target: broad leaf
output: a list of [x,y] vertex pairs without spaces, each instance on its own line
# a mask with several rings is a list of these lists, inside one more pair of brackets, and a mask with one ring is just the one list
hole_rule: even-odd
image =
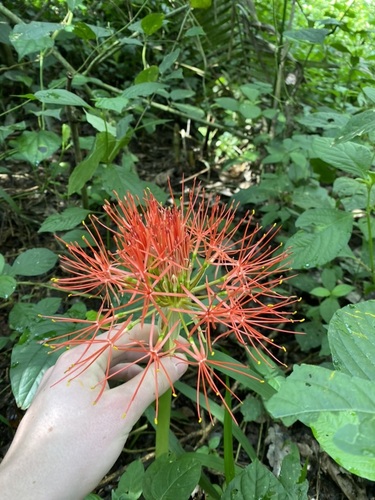
[[375,435],[375,388],[372,381],[357,377],[353,377],[343,372],[333,371],[317,366],[302,365],[294,367],[294,371],[281,386],[279,392],[266,403],[267,408],[274,418],[282,418],[289,425],[297,419],[311,427],[316,438],[324,450],[341,465],[353,473],[371,480],[375,480],[375,442],[368,437]]
[[145,34],[149,36],[156,32],[157,31],[162,27],[164,18],[164,14],[160,13],[151,13],[144,17],[141,21],[141,25],[143,30]]
[[62,213],[50,215],[43,223],[38,231],[39,233],[44,232],[49,232],[66,231],[74,228],[83,222],[89,213],[89,211],[78,207],[72,207],[64,210]]
[[310,43],[313,44],[323,44],[326,37],[330,30],[323,28],[319,29],[311,28],[304,28],[306,29],[291,30],[287,30],[283,33],[285,37],[291,40]]
[[83,187],[91,178],[94,174],[101,160],[107,156],[108,150],[111,146],[111,144],[115,139],[105,132],[99,132],[96,137],[93,150],[90,153],[84,160],[75,167],[69,179],[68,188],[68,195],[79,192]]
[[61,352],[60,351],[52,352],[42,344],[34,340],[17,344],[13,349],[12,353],[10,375],[12,390],[18,406],[22,409],[27,409],[30,405],[35,395],[35,393],[44,374],[50,366],[54,365]]
[[112,500],[137,500],[142,494],[143,486],[142,488],[142,483],[144,475],[144,466],[140,460],[135,460],[128,465],[125,472],[121,477],[118,486],[116,490],[112,491]]
[[375,124],[375,109],[370,109],[352,116],[350,119],[340,132],[340,134],[336,142],[343,142],[348,141],[356,137],[373,132]]
[[35,276],[43,274],[51,270],[57,262],[58,256],[50,250],[46,248],[36,248],[27,250],[18,256],[14,262],[12,268],[13,272],[17,275],[28,276]]
[[339,144],[333,144],[332,139],[320,137],[316,137],[313,143],[313,152],[315,156],[323,160],[334,167],[352,175],[357,177],[366,178],[372,163],[372,153],[369,148],[355,143],[350,142]]
[[17,282],[12,276],[4,275],[0,275],[0,298],[8,299],[11,294],[13,293],[16,288],[17,284]]
[[333,209],[313,209],[305,211],[296,221],[296,226],[302,229],[292,236],[287,242],[286,246],[291,249],[292,259],[292,265],[294,269],[309,268],[323,265],[337,257],[345,247],[349,240],[352,232],[353,219],[352,214]]
[[12,146],[14,146],[17,152],[12,156],[17,159],[25,160],[35,166],[44,160],[49,158],[58,150],[61,145],[61,139],[56,133],[49,131],[42,130],[38,131],[24,131],[20,137],[11,142]]
[[351,304],[337,311],[330,322],[328,332],[328,338],[335,368],[345,373],[368,380],[375,382],[375,337],[374,332],[375,304],[375,300],[355,304]]
[[201,466],[192,456],[183,456],[174,459],[165,455],[154,461],[145,472],[143,483],[143,495],[146,500],[177,500],[188,500],[191,494],[199,481],[201,473]]
[[122,93],[121,97],[125,98],[130,99],[138,97],[145,97],[153,94],[165,89],[166,85],[160,83],[154,82],[147,82],[145,83],[141,83],[133,85],[128,88]]
[[35,97],[40,101],[47,104],[54,104],[63,106],[67,105],[72,106],[77,106],[90,107],[82,98],[70,91],[63,89],[51,89],[49,90],[41,90],[34,93]]

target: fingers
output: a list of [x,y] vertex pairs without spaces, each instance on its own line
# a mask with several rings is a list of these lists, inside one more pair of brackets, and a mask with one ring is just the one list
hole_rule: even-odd
[[180,354],[179,358],[167,356],[158,361],[158,367],[152,362],[148,367],[125,384],[109,390],[106,396],[111,398],[111,406],[114,405],[118,408],[122,415],[126,414],[126,423],[132,426],[140,417],[148,406],[170,388],[173,388],[173,384],[186,372],[188,365],[184,360],[184,356]]

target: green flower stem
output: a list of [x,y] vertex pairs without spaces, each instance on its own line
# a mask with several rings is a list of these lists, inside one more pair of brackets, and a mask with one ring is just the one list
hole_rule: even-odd
[[[156,458],[168,452],[169,450],[169,443],[170,421],[171,415],[172,393],[172,389],[168,389],[162,396],[158,398],[158,410],[156,432],[156,443],[155,450]],[[169,311],[168,316],[168,322],[166,326],[161,329],[161,333],[165,335],[173,328],[179,318],[178,314]],[[174,346],[173,337],[166,343],[165,348],[166,352]],[[176,338],[179,333],[179,328],[175,328],[174,330],[176,333],[172,336]]]
[[156,458],[157,458],[169,451],[169,438],[170,426],[171,406],[172,390],[168,389],[159,399],[159,407],[157,424],[156,429],[156,450],[155,448]]
[[[235,476],[235,466],[233,452],[233,435],[232,430],[233,422],[232,417],[229,410],[226,407],[224,410],[224,436],[223,434],[224,442],[224,467],[226,483],[228,485]],[[231,409],[231,395],[229,390],[226,390],[225,397],[226,404],[227,404],[229,409]],[[228,385],[229,381],[228,377],[226,377],[226,384]]]

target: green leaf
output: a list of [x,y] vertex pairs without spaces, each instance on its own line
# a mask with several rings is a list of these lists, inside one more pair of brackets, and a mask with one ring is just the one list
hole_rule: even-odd
[[49,158],[58,150],[61,145],[61,138],[53,132],[41,130],[42,131],[24,131],[20,137],[10,143],[16,148],[17,152],[13,156],[14,158],[27,161],[33,165],[37,165],[44,160]]
[[220,107],[224,109],[226,109],[230,111],[237,112],[239,109],[239,103],[236,99],[228,97],[220,97],[222,98],[217,98],[215,99],[215,103]]
[[142,483],[144,476],[144,466],[140,460],[135,460],[128,465],[125,472],[121,477],[118,486],[116,490],[112,491],[112,500],[137,500],[142,494],[143,486],[142,488]]
[[371,103],[375,103],[375,88],[369,87],[364,87],[362,90],[365,95],[373,102]]
[[51,89],[49,90],[41,90],[34,93],[35,97],[41,102],[48,104],[54,104],[63,106],[67,105],[72,106],[77,106],[90,107],[83,99],[72,92],[64,89]]
[[144,196],[145,189],[150,189],[158,201],[164,203],[168,196],[163,190],[153,183],[141,180],[135,171],[126,167],[115,165],[106,166],[101,175],[103,187],[108,193],[112,193],[116,191],[120,198],[124,197],[129,191],[134,196],[142,201]]
[[5,259],[3,255],[1,253],[0,256],[0,275],[3,272],[5,264]]
[[370,133],[374,130],[375,122],[375,109],[370,109],[352,116],[347,123],[342,129],[339,136],[335,142],[343,142],[348,141],[358,136]]
[[337,311],[330,322],[328,332],[328,338],[334,364],[335,368],[345,373],[368,380],[375,382],[375,338],[374,331],[375,309],[375,300],[371,300],[354,305],[351,304]]
[[95,103],[95,107],[100,109],[104,109],[114,111],[120,113],[128,106],[129,100],[123,97],[116,97],[112,98],[100,98],[96,99]]
[[54,46],[54,41],[50,36],[51,32],[60,31],[63,29],[63,25],[58,23],[48,23],[33,21],[29,23],[16,24],[13,29],[13,31],[8,38],[16,50],[20,59],[29,54],[42,51]]
[[181,89],[175,89],[170,92],[170,96],[172,100],[183,100],[187,98],[193,97],[195,94],[195,92],[191,90]]
[[[93,149],[87,157],[75,167],[69,179],[68,188],[68,194],[69,196],[74,193],[79,192],[82,188],[93,176],[100,162],[108,153],[110,146],[111,139],[106,132],[99,132],[96,137]],[[114,140],[113,136],[111,140]]]
[[320,158],[330,165],[354,176],[365,179],[372,163],[372,153],[369,148],[355,143],[349,142],[341,144],[333,144],[332,139],[320,137],[316,137],[313,143],[313,152],[316,157]]
[[[346,177],[340,177],[335,180],[333,187],[333,192],[339,196],[340,200],[344,207],[347,212],[357,209],[362,209],[366,207],[367,203],[367,190],[365,185],[361,182],[359,180]],[[371,203],[375,203],[375,189],[373,189],[371,193]]]
[[[234,437],[241,445],[248,456],[251,460],[255,460],[257,455],[255,451],[247,437],[244,433],[239,426],[233,426],[232,432]],[[192,401],[196,403],[197,401],[197,391],[188,385],[182,382],[178,381],[175,385],[176,389],[187,397]],[[223,408],[213,401],[209,399],[209,409],[210,413],[222,423],[224,422],[224,412]],[[203,394],[199,392],[199,402],[200,406],[208,411],[208,405],[206,400]]]
[[317,366],[302,365],[294,367],[294,371],[281,386],[280,391],[265,404],[267,408],[274,418],[286,419],[288,425],[298,419],[312,428],[314,435],[323,449],[336,461],[352,473],[371,480],[375,480],[375,442],[368,437],[375,435],[375,388],[372,381]]
[[157,31],[162,27],[164,18],[164,14],[160,13],[151,13],[144,17],[141,21],[141,26],[145,34],[149,36],[156,32]]
[[187,115],[194,120],[195,119],[201,120],[205,118],[205,111],[202,109],[198,107],[188,104],[178,103],[174,103],[174,107],[181,111],[183,113]]
[[313,44],[323,44],[327,35],[330,30],[322,28],[321,29],[309,28],[293,30],[287,30],[283,33],[285,37],[291,40],[310,43]]
[[180,53],[180,49],[177,49],[173,51],[164,56],[164,57],[162,61],[159,66],[160,73],[163,74],[169,69],[173,66],[174,63],[178,60]]
[[328,289],[321,287],[316,287],[310,291],[311,294],[318,297],[329,297],[331,293]]
[[153,94],[165,89],[166,85],[160,83],[154,82],[147,82],[145,83],[141,83],[131,86],[124,91],[121,96],[129,99],[140,97],[145,97]]
[[245,119],[254,119],[258,118],[261,114],[261,109],[257,106],[248,102],[243,102],[239,107],[239,111]]
[[332,291],[332,296],[339,297],[343,297],[347,295],[356,288],[352,286],[345,284],[339,284],[334,287]]
[[177,497],[180,500],[188,500],[192,492],[198,483],[201,475],[201,465],[192,457],[183,455],[175,459],[168,456],[164,455],[154,461],[145,472],[143,483],[143,495],[146,500],[176,500]]
[[138,84],[150,82],[155,82],[158,80],[159,74],[159,67],[155,65],[154,65],[142,70],[136,77],[134,81],[136,85],[137,84]]
[[88,123],[94,127],[97,131],[112,135],[114,139],[116,136],[116,129],[114,125],[112,125],[101,117],[85,111],[86,119]]
[[86,23],[82,22],[78,22],[65,28],[67,29],[68,28],[72,29],[74,34],[78,37],[84,40],[94,40],[96,39],[96,35],[94,32]]
[[313,209],[305,211],[296,221],[296,226],[302,228],[287,241],[286,246],[290,247],[292,256],[292,265],[294,269],[308,268],[326,264],[339,255],[340,251],[344,249],[350,238],[352,230],[353,222],[352,214],[333,209]]
[[[302,483],[298,483],[300,474],[299,456],[297,451],[296,455],[291,455],[286,463],[288,455],[284,458],[283,465],[283,473],[279,481],[272,472],[258,460],[249,465],[238,475],[230,482],[220,500],[232,500],[255,499],[264,500],[268,499],[287,500],[303,500],[307,499],[307,493],[308,485],[306,480]],[[298,462],[295,456],[298,455]],[[288,474],[284,474],[287,469]]]
[[212,4],[212,0],[190,0],[190,4],[191,8],[202,9],[208,9]]
[[12,276],[4,275],[0,275],[0,297],[6,299],[8,299],[11,294],[13,293],[16,288],[17,284],[17,282]]
[[27,409],[30,405],[34,397],[35,393],[44,374],[48,368],[54,365],[61,352],[52,352],[42,344],[34,341],[18,344],[13,348],[11,360],[10,376],[12,391],[16,400],[17,405],[22,409]]
[[72,229],[82,223],[90,212],[90,211],[78,207],[66,208],[62,213],[58,214],[54,214],[48,217],[43,223],[38,231],[39,233],[44,232],[51,232],[64,231]]
[[48,249],[44,248],[33,248],[25,251],[17,257],[13,264],[12,269],[16,275],[29,276],[35,276],[43,274],[51,270],[56,264],[58,257],[55,253]]

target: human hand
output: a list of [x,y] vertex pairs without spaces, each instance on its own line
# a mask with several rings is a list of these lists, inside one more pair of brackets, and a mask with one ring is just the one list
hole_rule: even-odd
[[[56,364],[45,373],[34,400],[21,422],[11,446],[0,467],[0,488],[2,500],[79,500],[92,491],[118,458],[130,431],[145,410],[155,399],[155,381],[153,365],[145,373],[136,365],[125,371],[130,380],[114,388],[106,387],[98,401],[93,404],[101,390],[101,384],[109,361],[111,365],[111,370],[116,371],[116,367],[136,361],[136,354],[123,348],[133,340],[148,342],[151,326],[145,325],[124,333],[116,342],[121,349],[103,352],[95,361],[80,374],[68,381],[65,373],[79,358],[88,346],[81,345],[61,355]],[[187,363],[172,357],[165,357],[160,361],[173,384],[186,371]],[[171,386],[164,371],[159,369],[157,380],[158,395],[162,394]],[[124,412],[132,398],[133,400],[124,417]],[[103,340],[110,332],[97,337]],[[141,388],[136,391],[143,375]]]

